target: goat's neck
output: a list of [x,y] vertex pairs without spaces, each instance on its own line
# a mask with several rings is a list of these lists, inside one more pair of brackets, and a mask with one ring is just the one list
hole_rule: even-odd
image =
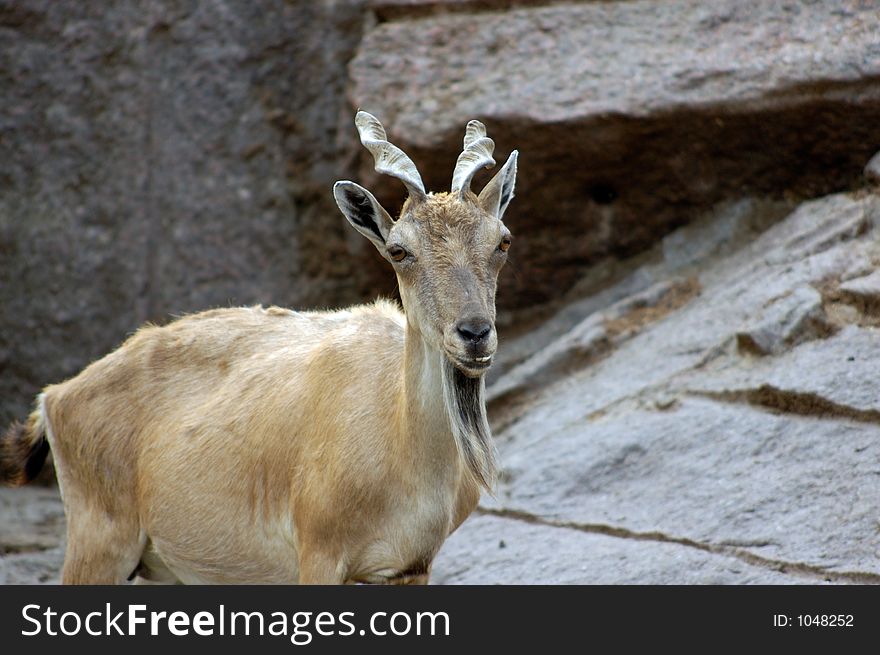
[[457,451],[451,432],[449,417],[443,394],[443,368],[445,355],[439,350],[426,342],[421,333],[412,326],[407,326],[404,360],[404,383],[400,400],[400,408],[405,422],[404,438],[409,441],[407,445],[414,456],[423,455],[438,463],[438,458],[457,458]]
[[405,447],[423,466],[438,473],[460,470],[459,464],[463,464],[475,481],[490,490],[495,478],[495,453],[485,409],[483,379],[467,378],[448,362],[444,354],[426,342],[415,328],[408,326],[407,330],[404,361],[404,384],[401,394],[399,407],[405,428],[401,432],[402,438],[407,440]]

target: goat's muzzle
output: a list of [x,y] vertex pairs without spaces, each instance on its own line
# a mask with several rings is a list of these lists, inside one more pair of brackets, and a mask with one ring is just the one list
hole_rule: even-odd
[[487,317],[473,316],[458,321],[454,326],[450,339],[447,339],[447,354],[459,370],[470,377],[477,377],[486,371],[490,366],[497,347],[497,340],[494,325]]

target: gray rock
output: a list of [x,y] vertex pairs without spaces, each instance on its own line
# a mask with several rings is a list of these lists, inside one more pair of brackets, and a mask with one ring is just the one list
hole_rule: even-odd
[[698,373],[681,376],[682,386],[692,390],[712,393],[720,397],[758,404],[792,413],[811,415],[827,415],[871,422],[875,418],[880,422],[880,395],[877,391],[877,377],[872,368],[872,363],[880,346],[880,331],[872,327],[866,328],[848,324],[832,337],[810,341],[766,361],[754,362],[737,359],[712,367],[710,376]]
[[[415,146],[439,146],[444,134],[458,132],[462,116],[516,117],[521,121],[564,124],[593,115],[645,116],[681,106],[794,104],[821,92],[816,81],[833,79],[843,87],[840,95],[876,102],[878,87],[858,83],[880,72],[880,52],[875,36],[880,20],[872,7],[855,3],[842,12],[837,2],[819,1],[805,7],[782,3],[745,3],[728,0],[707,4],[694,0],[662,2],[641,0],[523,8],[505,12],[461,12],[408,19],[403,14],[368,33],[352,65],[353,97],[397,118],[394,122],[399,138]],[[785,88],[785,97],[772,98]]]
[[[790,213],[798,205],[784,200],[742,198],[712,209],[695,221],[671,233],[648,251],[622,260],[610,259],[595,267],[567,294],[556,300],[558,307],[546,320],[510,337],[509,332],[517,330],[518,323],[502,320],[510,316],[502,314],[499,318],[499,330],[503,340],[488,376],[490,385],[512,368],[573,329],[591,315],[601,313],[621,301],[636,296],[661,280],[672,278],[687,279],[699,266],[704,268],[710,259],[739,248],[755,239],[770,226]],[[501,386],[492,392],[501,392]]]
[[666,274],[680,271],[689,266],[704,265],[709,257],[736,249],[791,212],[794,206],[784,201],[746,197],[722,204],[712,210],[705,216],[691,224],[681,228],[663,238],[660,243]]
[[[871,266],[871,254],[874,247],[873,222],[880,213],[880,197],[838,195],[803,204],[786,219],[733,253],[709,259],[694,273],[699,294],[690,293],[678,297],[685,302],[672,304],[667,312],[648,313],[638,332],[614,341],[614,350],[609,350],[591,366],[574,373],[544,389],[546,380],[537,376],[531,385],[527,371],[540,371],[549,351],[556,362],[575,362],[583,344],[564,335],[498,379],[491,389],[492,398],[502,398],[508,390],[546,398],[567,417],[570,411],[552,399],[555,385],[576,385],[591,390],[578,404],[595,412],[624,398],[635,396],[689,370],[700,369],[736,346],[739,337],[760,326],[770,347],[777,349],[828,334],[836,317],[820,315],[815,290],[829,279],[847,277],[851,271],[862,271]],[[586,325],[605,326],[608,316],[601,311],[588,317],[571,334],[587,334]],[[615,303],[620,309],[630,306],[625,298]],[[628,302],[642,303],[638,292]],[[655,289],[664,289],[661,281]]]
[[620,300],[606,310],[592,314],[576,326],[525,361],[512,369],[487,390],[487,400],[492,402],[509,395],[523,392],[529,387],[543,386],[575,370],[583,368],[603,357],[615,346],[638,333],[645,323],[654,321],[688,301],[699,292],[699,284],[693,279],[672,278],[658,283],[644,290]]
[[360,38],[363,1],[349,0],[328,4],[227,0],[211,3],[152,0],[108,5],[0,0],[0,85],[3,105],[0,133],[0,424],[23,415],[39,387],[72,376],[88,362],[107,353],[146,320],[162,322],[172,315],[232,304],[270,303],[311,306],[362,299],[377,287],[390,292],[393,283],[372,250],[350,235],[330,195],[334,180],[353,175],[352,153],[358,145],[345,95],[345,66]]
[[840,291],[865,299],[877,299],[880,295],[880,271],[875,271],[870,274],[848,280],[839,286]]
[[757,314],[742,331],[738,332],[736,336],[738,347],[747,352],[764,355],[782,352],[797,342],[830,334],[833,329],[824,312],[821,294],[811,286],[799,286],[786,295],[771,300],[768,305],[760,308]]
[[[505,475],[496,506],[500,512],[524,513],[537,521],[605,527],[625,533],[656,533],[666,540],[687,540],[710,550],[731,545],[770,568],[798,571],[817,581],[868,582],[880,580],[875,534],[878,502],[876,432],[880,414],[873,354],[880,344],[870,316],[830,312],[838,297],[836,279],[857,289],[869,288],[878,240],[878,197],[841,194],[804,204],[789,216],[740,248],[700,261],[697,273],[703,291],[626,340],[615,342],[602,359],[544,386],[523,386],[518,406],[506,408],[504,397],[492,406]],[[760,355],[737,346],[737,336],[759,332],[766,339]],[[559,361],[565,361],[565,337],[551,344]],[[461,574],[454,580],[482,579],[479,573]],[[486,545],[485,556],[492,562],[496,552]]]
[[[623,407],[609,415],[592,418],[584,411],[577,419],[559,423],[546,403],[532,409],[529,417],[546,425],[542,438],[513,437],[503,448],[502,461],[510,476],[499,498],[502,506],[557,520],[606,525],[636,532],[658,532],[672,539],[688,539],[704,545],[734,544],[763,559],[806,565],[819,572],[865,572],[880,579],[875,538],[878,494],[876,426],[833,417],[829,420],[772,413],[737,404],[698,399],[680,399],[675,407],[661,412],[653,408]],[[578,391],[574,386],[561,400],[578,403]]]
[[550,527],[490,516],[474,516],[446,541],[433,566],[431,584],[683,584],[791,584],[811,582],[810,578],[788,576],[768,568],[752,565],[732,555],[717,555],[679,544],[582,532],[566,528]]
[[864,168],[864,175],[868,181],[875,184],[880,183],[880,151],[879,151],[873,155]]
[[12,489],[0,487],[0,584],[19,584],[56,583],[60,581],[60,573],[63,560],[65,521],[60,497],[56,488],[29,487]]
[[861,314],[876,317],[880,316],[880,271],[875,271],[867,275],[851,278],[840,284],[837,290],[840,299],[856,308]]
[[[382,2],[377,9],[382,20],[368,31],[350,67],[352,103],[384,117],[394,140],[406,149],[425,172],[429,188],[449,189],[449,165],[459,150],[465,120],[482,119],[498,145],[500,162],[513,147],[521,151],[517,198],[506,219],[517,238],[513,261],[518,275],[502,277],[500,298],[506,307],[523,308],[550,301],[577,285],[589,268],[606,257],[637,253],[719,202],[735,202],[746,196],[817,196],[852,187],[860,181],[864,164],[880,143],[880,47],[875,36],[880,27],[880,15],[871,4],[848,3],[844,9],[836,0],[803,3],[679,0],[617,1],[519,6],[489,2]],[[396,187],[386,182],[383,193],[401,199]]]
[[61,579],[60,572],[63,564],[64,550],[61,546],[33,552],[19,552],[13,551],[0,558],[0,584],[6,585],[13,584],[59,584]]

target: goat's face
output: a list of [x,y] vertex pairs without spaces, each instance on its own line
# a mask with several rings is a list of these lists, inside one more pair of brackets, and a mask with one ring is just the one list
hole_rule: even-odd
[[494,324],[496,283],[499,272],[506,260],[512,237],[502,221],[485,210],[474,195],[461,200],[452,194],[436,194],[410,209],[408,202],[400,218],[389,232],[384,253],[394,266],[404,307],[409,321],[429,343],[443,351],[455,365],[467,375],[477,376],[488,368],[497,346],[497,337]]
[[374,154],[377,170],[399,177],[409,189],[410,195],[403,207],[399,220],[395,222],[369,191],[352,182],[338,182],[333,189],[337,204],[354,227],[371,241],[395,269],[408,322],[431,345],[445,353],[452,363],[468,376],[477,377],[489,367],[497,346],[495,326],[495,296],[498,273],[506,260],[512,237],[500,218],[513,196],[516,173],[517,152],[513,152],[505,165],[477,196],[469,190],[472,177],[480,167],[495,165],[491,155],[494,144],[485,134],[485,127],[477,121],[469,122],[465,140],[465,149],[460,156],[454,173],[452,193],[426,194],[415,166],[405,154],[387,141],[384,129],[374,117],[360,111],[356,120],[363,144]]

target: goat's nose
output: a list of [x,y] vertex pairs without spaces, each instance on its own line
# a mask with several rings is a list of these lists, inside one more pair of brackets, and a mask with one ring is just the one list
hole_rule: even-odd
[[487,337],[490,333],[492,329],[492,324],[488,319],[475,317],[459,321],[456,328],[462,338],[473,343],[478,343]]

